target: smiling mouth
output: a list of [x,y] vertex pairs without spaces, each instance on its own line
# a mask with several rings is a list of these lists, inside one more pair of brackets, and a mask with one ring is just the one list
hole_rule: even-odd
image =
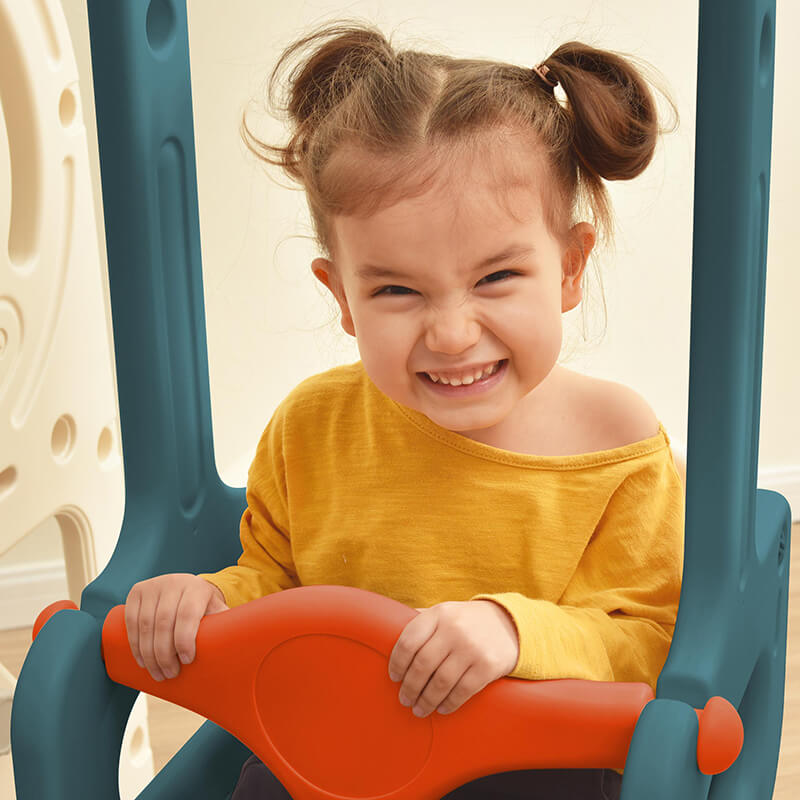
[[455,385],[433,380],[428,373],[424,372],[417,373],[420,378],[426,382],[437,391],[449,394],[470,394],[479,387],[483,387],[484,385],[494,383],[504,372],[508,359],[506,358],[496,362],[497,366],[492,373],[485,377],[470,383]]
[[[473,380],[468,383],[464,382],[460,382],[457,386],[466,386],[486,381],[495,374],[503,366],[505,359],[500,359],[490,366],[484,369],[484,373],[489,372],[481,377]],[[426,372],[420,372],[419,374],[437,385],[453,385],[450,381],[455,379],[448,379],[448,382],[446,383],[439,379],[435,381],[430,374]]]

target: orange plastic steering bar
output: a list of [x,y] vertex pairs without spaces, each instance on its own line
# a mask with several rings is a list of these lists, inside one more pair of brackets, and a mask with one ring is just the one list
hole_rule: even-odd
[[[102,650],[110,679],[193,710],[230,732],[266,764],[296,800],[316,800],[381,797],[385,800],[437,800],[460,785],[490,773],[537,768],[623,768],[639,713],[655,695],[648,684],[565,679],[536,681],[505,677],[489,684],[453,713],[418,718],[398,701],[399,685],[388,677],[388,661],[396,640],[417,612],[392,599],[370,591],[337,585],[318,585],[288,589],[202,619],[196,637],[196,658],[173,679],[158,682],[136,664],[129,647],[122,604],[111,609],[102,628]],[[711,697],[703,710],[695,709],[699,723],[697,754],[699,771],[709,775],[723,772],[737,759],[743,743],[743,727],[737,711],[724,697]],[[39,629],[51,613],[65,606],[56,603],[40,614]]]

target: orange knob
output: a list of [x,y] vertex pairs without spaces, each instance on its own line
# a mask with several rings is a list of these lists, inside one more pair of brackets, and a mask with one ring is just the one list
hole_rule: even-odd
[[696,710],[698,714],[699,727],[697,749],[698,768],[704,775],[714,775],[724,772],[735,762],[742,748],[744,735],[742,722],[736,709],[729,701],[720,696],[714,696],[708,700],[703,711]]
[[77,605],[70,600],[60,600],[49,605],[39,613],[33,627],[32,638],[33,642],[41,629],[54,613],[66,609],[79,610]]

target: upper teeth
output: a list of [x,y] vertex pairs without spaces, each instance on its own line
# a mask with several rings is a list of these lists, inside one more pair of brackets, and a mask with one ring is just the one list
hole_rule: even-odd
[[481,371],[472,374],[468,373],[458,377],[453,377],[439,376],[438,374],[429,372],[427,373],[434,382],[440,382],[454,386],[469,385],[476,381],[495,373],[499,369],[500,360],[493,365]]

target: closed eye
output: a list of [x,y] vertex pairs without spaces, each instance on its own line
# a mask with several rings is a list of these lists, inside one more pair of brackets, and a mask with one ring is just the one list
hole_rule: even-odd
[[[416,293],[415,291],[402,286],[390,285],[388,286],[384,286],[372,293],[371,297],[375,297],[384,294],[391,296],[405,296],[401,294],[399,295],[393,292],[390,293],[386,290],[393,289],[398,289],[405,292]],[[481,280],[484,281],[499,275],[520,275],[520,272],[513,270],[502,270],[491,274]],[[498,280],[492,280],[491,283],[501,282],[503,279]]]

